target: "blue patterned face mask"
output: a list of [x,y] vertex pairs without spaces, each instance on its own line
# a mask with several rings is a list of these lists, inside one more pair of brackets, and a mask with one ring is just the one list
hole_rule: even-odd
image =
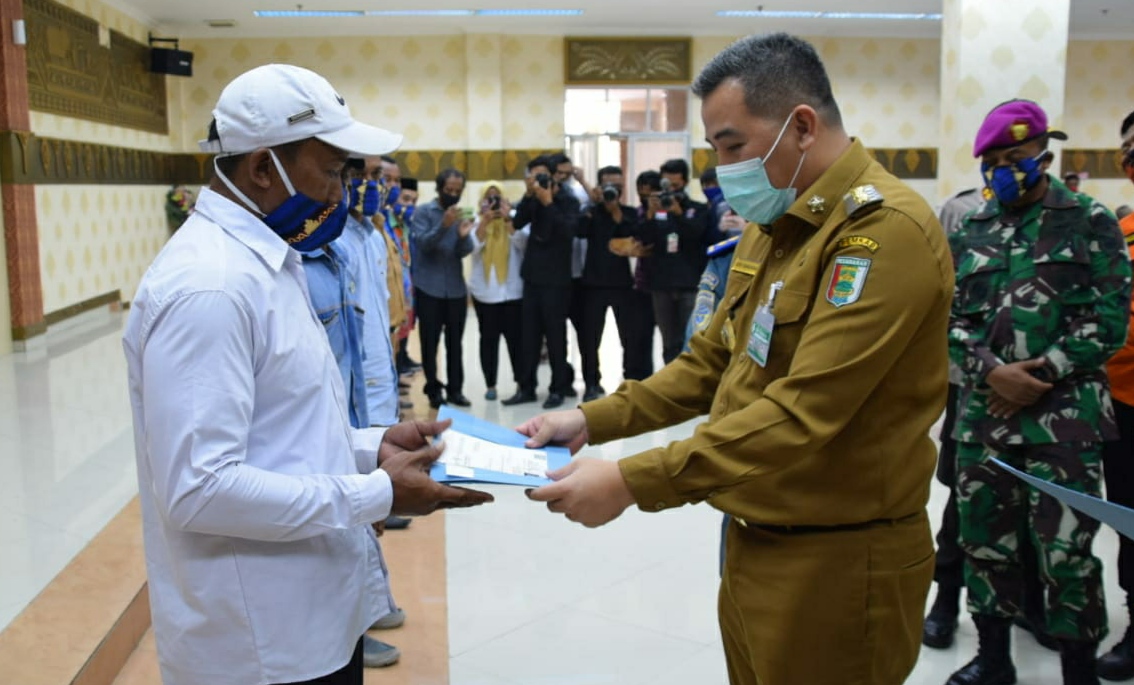
[[982,162],[981,169],[986,185],[998,199],[1001,204],[1010,205],[1016,202],[1021,197],[1036,186],[1042,179],[1044,175],[1042,163],[1048,153],[1045,151],[1036,157],[1023,159],[1011,165],[993,166],[987,163]]
[[807,153],[802,154],[796,170],[787,188],[780,189],[773,186],[765,170],[765,160],[772,156],[792,119],[789,115],[769,151],[763,158],[757,157],[741,162],[717,168],[718,182],[728,204],[738,215],[751,222],[764,225],[771,224],[785,214],[795,200],[797,192],[793,187]]
[[332,204],[317,201],[296,190],[273,150],[268,149],[272,160],[290,195],[280,206],[266,215],[218,169],[214,158],[214,168],[217,175],[231,192],[256,214],[260,215],[262,221],[294,249],[301,252],[314,251],[335,240],[342,234],[349,212],[349,188],[343,188],[343,201]]
[[397,184],[389,187],[384,204],[388,206],[396,204],[400,196],[401,189]]

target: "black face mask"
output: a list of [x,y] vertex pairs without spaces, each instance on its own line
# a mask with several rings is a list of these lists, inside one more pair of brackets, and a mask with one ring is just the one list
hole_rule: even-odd
[[443,209],[447,209],[458,204],[461,198],[460,194],[455,195],[443,192],[438,195],[438,202]]

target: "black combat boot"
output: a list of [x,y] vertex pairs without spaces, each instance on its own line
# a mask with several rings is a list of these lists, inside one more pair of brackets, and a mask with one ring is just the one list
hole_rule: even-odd
[[[1134,679],[1134,625],[1128,627],[1126,632],[1122,639],[1112,647],[1110,651],[1098,659],[1097,670],[1099,677],[1111,681],[1122,681]],[[1128,610],[1134,624],[1134,608],[1129,597],[1127,598]]]
[[922,643],[926,646],[937,649],[946,649],[952,646],[958,623],[960,592],[960,587],[938,584],[934,603],[924,622]]
[[1016,681],[1016,672],[1010,656],[1010,643],[1011,619],[991,616],[974,615],[973,619],[978,629],[979,641],[978,653],[976,657],[949,678],[946,685],[1014,685]]
[[1098,642],[1088,641],[1059,639],[1062,672],[1064,685],[1099,685],[1099,680],[1096,670],[1096,657],[1098,646]]

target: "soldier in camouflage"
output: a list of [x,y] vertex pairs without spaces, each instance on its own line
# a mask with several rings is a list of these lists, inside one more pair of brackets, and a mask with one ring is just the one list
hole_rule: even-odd
[[1098,642],[1106,635],[1106,620],[1100,563],[1090,550],[1099,523],[1026,486],[990,461],[995,457],[1039,477],[1093,495],[1099,495],[1101,442],[1117,436],[1104,363],[1125,341],[1132,271],[1115,216],[1090,197],[1072,192],[1046,172],[1053,156],[1047,149],[1049,139],[1067,139],[1062,132],[1049,130],[1043,110],[1033,102],[1015,99],[993,109],[982,124],[973,149],[993,197],[967,218],[950,242],[958,272],[949,342],[951,357],[964,374],[955,439],[959,442],[957,494],[970,611],[979,630],[980,649],[976,658],[952,676],[947,685],[1005,685],[1016,682],[1009,651],[1009,629],[1021,595],[1022,576],[1018,545],[1021,534],[1030,536],[1038,552],[1040,573],[1048,589],[1047,629],[1059,641],[1064,685],[1098,684],[1095,667]]

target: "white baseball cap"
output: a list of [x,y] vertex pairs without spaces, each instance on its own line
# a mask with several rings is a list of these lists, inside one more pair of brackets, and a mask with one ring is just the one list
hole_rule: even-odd
[[210,138],[199,142],[202,151],[229,156],[315,137],[356,157],[383,155],[396,150],[404,140],[402,135],[355,121],[344,100],[326,79],[310,70],[290,65],[272,64],[255,68],[237,77],[223,89],[213,113],[215,127],[210,127]]

